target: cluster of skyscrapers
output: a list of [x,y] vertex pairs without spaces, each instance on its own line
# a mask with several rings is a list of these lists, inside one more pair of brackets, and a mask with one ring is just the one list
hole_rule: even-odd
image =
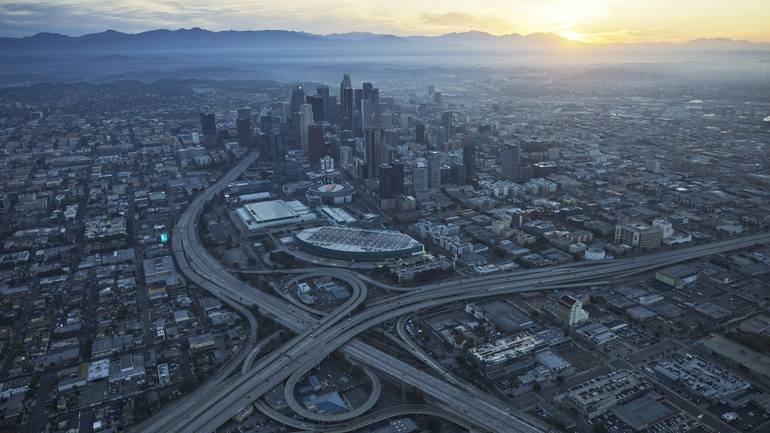
[[[331,158],[356,177],[365,180],[377,181],[380,199],[390,200],[406,192],[405,184],[411,185],[409,193],[419,193],[441,189],[442,183],[465,184],[475,177],[476,145],[472,143],[462,143],[463,153],[447,159],[444,152],[455,131],[455,113],[441,110],[441,96],[434,88],[428,91],[434,108],[439,110],[430,130],[421,116],[403,118],[391,97],[381,101],[379,89],[369,82],[364,82],[360,88],[354,88],[349,74],[344,74],[339,86],[339,95],[334,95],[326,85],[318,85],[314,94],[310,94],[302,83],[291,87],[289,102],[274,102],[263,108],[258,117],[253,118],[250,109],[238,109],[235,121],[235,137],[217,129],[214,113],[201,113],[202,144],[210,147],[230,138],[242,148],[258,147],[263,158],[272,162],[274,170],[274,180],[279,184],[286,180],[284,166],[287,150],[301,151],[312,166],[319,166],[321,160]],[[402,161],[405,143],[414,143],[421,151]],[[518,172],[518,162],[513,162],[507,170]],[[408,139],[402,135],[406,128],[415,133]],[[508,158],[515,161],[519,158]]]

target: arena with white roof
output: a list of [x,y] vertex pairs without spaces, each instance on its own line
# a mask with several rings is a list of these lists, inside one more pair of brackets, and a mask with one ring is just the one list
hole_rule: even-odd
[[358,228],[334,226],[326,226],[307,229],[295,234],[296,239],[302,248],[317,255],[335,258],[365,260],[377,260],[407,257],[419,254],[424,251],[423,245],[408,235],[396,231],[378,230],[370,230]]

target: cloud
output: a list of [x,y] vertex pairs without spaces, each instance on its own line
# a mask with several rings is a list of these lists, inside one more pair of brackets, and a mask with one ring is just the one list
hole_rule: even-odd
[[469,22],[473,22],[478,21],[476,17],[470,14],[462,12],[448,12],[443,14],[439,14],[425,13],[421,14],[421,21],[425,24],[443,26],[450,26],[465,25]]
[[477,15],[465,12],[454,11],[439,14],[431,13],[423,13],[419,15],[419,20],[420,24],[433,29],[450,31],[479,30],[491,33],[507,33],[512,26],[510,22],[499,17]]

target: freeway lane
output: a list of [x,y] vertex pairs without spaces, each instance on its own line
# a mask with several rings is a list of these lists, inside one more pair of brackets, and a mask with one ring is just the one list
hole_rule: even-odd
[[552,269],[552,268],[498,276],[494,278],[481,277],[424,286],[419,289],[368,304],[368,307],[396,302],[407,302],[411,299],[424,299],[426,295],[435,296],[450,293],[470,292],[487,288],[519,282],[529,282],[533,291],[541,290],[540,286],[544,284],[556,284],[560,282],[586,282],[599,279],[622,278],[638,273],[718,253],[770,243],[770,234],[761,234],[679,250],[631,259],[611,261],[605,264],[586,267]]
[[[291,372],[285,364],[281,369],[281,363],[275,363],[276,359],[283,360],[284,364],[291,361],[292,357],[304,351],[305,345],[313,339],[315,331],[321,333],[333,324],[336,319],[349,313],[366,298],[366,285],[353,283],[353,296],[327,318],[317,323],[317,327],[308,329],[304,334],[297,337],[292,341],[289,349],[277,352],[277,355],[267,357],[256,366],[253,370],[267,370],[261,373],[267,375],[274,374],[277,370],[282,370],[286,376]],[[252,154],[239,163],[234,169],[209,189],[195,199],[191,205],[192,212],[186,212],[174,228],[175,234],[172,242],[175,251],[183,250],[183,244],[184,236],[178,234],[183,230],[188,232],[195,229],[195,223],[204,203],[212,198],[214,194],[235,178],[256,159],[256,155]],[[145,427],[144,431],[158,431],[166,426],[179,425],[179,415],[189,412],[192,408],[205,409],[215,404],[208,398],[214,393],[212,389],[206,395],[196,394],[196,398],[177,405],[172,410],[160,417],[153,417],[149,426]],[[186,257],[177,255],[178,263],[187,277],[198,283],[206,283],[205,279],[201,278],[199,274],[192,272]],[[249,377],[229,382],[225,389],[242,387]],[[203,287],[221,295],[220,287],[213,286]],[[235,301],[230,296],[219,296],[229,302],[242,302],[242,298]],[[225,399],[218,399],[215,403],[221,405],[225,403]],[[298,323],[307,322],[312,320],[302,319]],[[270,381],[263,381],[266,385]],[[233,400],[234,396],[226,400]]]
[[[693,251],[677,251],[670,253],[665,257],[642,258],[635,263],[629,263],[625,261],[621,261],[604,265],[605,269],[600,270],[595,267],[582,267],[581,271],[561,270],[555,272],[559,274],[554,278],[541,278],[541,275],[545,275],[553,270],[528,272],[522,282],[523,286],[517,287],[516,290],[531,290],[531,284],[540,285],[561,280],[566,281],[574,281],[580,278],[585,279],[591,279],[596,278],[598,274],[609,275],[613,272],[628,271],[640,266],[653,264],[657,260],[664,264],[671,263],[674,259],[685,260],[705,253],[710,254],[717,251],[716,247],[730,249],[744,246],[745,242],[754,242],[754,240],[741,240],[740,242],[732,241],[730,245],[710,246],[700,247],[702,251],[693,249]],[[466,287],[452,287],[457,285],[447,284],[445,290],[438,290],[442,283],[434,285],[437,290],[420,290],[424,293],[411,293],[404,295],[404,299],[395,303],[400,304],[407,304],[419,301],[419,298],[405,299],[414,295],[436,297],[439,291],[444,295],[448,294],[452,290],[465,290],[466,294],[454,299],[466,299],[470,297],[487,296],[500,292],[488,287],[489,282],[478,279],[471,279],[475,284],[462,284]],[[351,337],[379,321],[369,320],[365,316],[363,321],[369,321],[357,331],[350,333]],[[438,302],[432,302],[427,304],[413,305],[407,308],[422,308],[432,305],[438,305]],[[507,280],[522,280],[522,276],[516,275],[512,277],[503,277]],[[336,270],[327,270],[328,274],[342,274]],[[382,313],[379,311],[366,311],[369,315]],[[333,350],[334,345],[326,345],[326,351]],[[506,283],[504,289],[510,289]],[[216,271],[209,268],[209,272]],[[480,280],[477,284],[475,280]]]
[[[614,274],[620,273],[624,274],[631,271],[668,264],[675,260],[688,260],[695,257],[766,242],[764,236],[747,239],[740,239],[703,247],[693,251],[678,251],[673,259],[670,255],[666,256],[647,258],[631,264],[620,263],[621,266],[613,265],[601,270],[593,268],[572,272],[559,272],[556,276],[538,278],[535,282],[541,286],[532,287],[533,282],[528,279],[510,282],[493,287],[483,284],[479,286],[480,290],[473,287],[449,287],[439,290],[413,292],[393,298],[382,308],[371,308],[360,314],[366,316],[361,326],[347,334],[350,338],[371,326],[404,313],[452,301],[512,292],[521,291],[553,289],[541,285],[545,284],[595,278],[600,275],[610,277]],[[405,307],[394,311],[388,311],[394,305]],[[327,346],[326,352],[333,350],[333,346]],[[344,322],[342,328],[349,328],[348,323]],[[376,315],[376,319],[369,318]],[[348,337],[343,337],[342,342]]]
[[241,374],[243,375],[247,374],[260,351],[266,346],[274,340],[282,335],[283,330],[277,330],[257,344],[246,356],[241,365]]
[[[494,417],[479,422],[486,428],[495,431],[541,431],[524,425],[516,418],[506,412],[496,404],[492,406],[462,397],[463,392],[457,389],[449,388],[440,383],[435,383],[435,378],[400,362],[379,352],[378,365],[380,369],[396,377],[410,377],[409,383],[422,383],[421,388],[442,398],[451,404],[462,407],[462,412],[470,418],[476,413],[483,413],[480,409],[493,410]],[[272,385],[271,379],[275,378],[277,373],[281,380],[285,377],[284,370],[288,367],[284,366],[283,370],[272,366],[266,373],[258,375],[252,384],[258,388],[229,388],[220,395],[212,397],[212,401],[218,401],[215,410],[207,411],[208,405],[192,413],[192,420],[173,425],[175,431],[211,431],[223,423],[250,400],[271,388],[262,384]],[[360,327],[341,338],[334,334],[318,334],[318,347],[309,356],[321,351],[333,350],[367,327]],[[270,296],[249,287],[252,291],[237,294],[245,298]],[[289,320],[285,317],[276,318],[292,329],[301,329],[299,322]],[[314,357],[312,362],[303,365],[302,369],[309,369],[318,361]],[[234,280],[228,287],[239,287],[245,284]],[[373,352],[378,352],[370,347],[364,351],[368,357]],[[207,269],[206,274],[211,276],[216,274],[216,269]],[[339,330],[346,330],[350,325],[343,323]],[[388,358],[390,362],[382,365],[382,360]],[[206,281],[198,283],[205,287]],[[393,365],[398,368],[394,374]],[[292,349],[297,346],[290,342]],[[222,278],[233,277],[222,275]],[[271,305],[268,301],[265,305]]]
[[[375,373],[369,368],[365,366],[364,370],[370,381],[372,388],[370,395],[365,402],[354,408],[348,411],[334,414],[325,414],[312,411],[304,407],[298,400],[294,391],[297,384],[305,374],[298,369],[289,377],[284,386],[284,398],[289,407],[297,414],[308,419],[325,423],[329,423],[347,421],[360,416],[375,406],[382,392],[382,386],[381,382]],[[323,358],[317,361],[320,362]]]
[[[433,377],[378,351],[380,370],[396,378],[405,376],[404,370],[417,370],[407,372],[411,378],[409,383],[415,383],[429,395],[460,407],[459,412],[477,420],[487,429],[494,431],[541,431],[523,423],[516,417],[499,407],[499,404],[491,405],[459,397],[468,391],[433,383]],[[240,288],[247,287],[244,291],[238,292],[237,297],[261,304],[263,311],[275,304],[275,299],[255,289],[227,274],[213,267],[214,261],[207,259],[201,248],[193,252],[199,253],[194,262],[201,264],[208,264],[212,266],[201,273],[205,273],[209,278],[219,280],[219,287]],[[346,342],[350,337],[359,333],[368,327],[358,327],[355,331],[339,338],[338,334],[357,322],[345,323],[335,328],[334,334],[320,335],[314,353],[329,353]],[[228,406],[223,404],[217,405],[218,413],[195,413],[196,424],[206,417],[214,417],[202,431],[210,431],[225,421],[241,407],[248,403],[247,399],[236,400],[237,404]],[[275,319],[293,329],[301,329],[299,323],[288,319],[279,312]],[[351,275],[345,271],[334,270],[329,272],[333,276],[343,279]],[[313,367],[317,361],[302,365],[305,372]],[[232,396],[237,393],[228,390],[229,394],[221,399],[232,401]],[[302,315],[308,314],[290,306],[290,311]],[[245,391],[241,393],[255,398],[255,392],[253,388],[247,395]],[[254,383],[260,383],[266,376],[260,375]],[[390,359],[389,364],[382,364],[381,359]],[[374,348],[368,348],[365,352],[374,352]],[[205,287],[206,281],[198,283]],[[267,391],[260,387],[259,392]],[[483,413],[482,419],[476,416]],[[183,431],[195,431],[190,428]]]
[[469,425],[467,425],[463,419],[445,410],[426,404],[408,404],[395,406],[370,413],[355,420],[337,424],[315,424],[309,423],[284,415],[270,407],[268,404],[261,400],[255,402],[255,407],[261,412],[272,419],[290,427],[308,431],[323,433],[341,433],[350,432],[364,428],[370,425],[390,418],[411,415],[425,415],[441,417],[468,429],[473,428]]
[[[289,376],[296,368],[289,368],[298,363],[304,358],[312,357],[312,353],[310,349],[320,335],[325,335],[335,323],[354,309],[366,298],[366,286],[362,284],[354,284],[352,297],[330,314],[319,321],[315,321],[281,349],[262,359],[253,368],[231,385],[215,394],[207,401],[197,406],[191,414],[202,412],[215,415],[215,423],[219,421],[223,409],[228,408],[237,410],[263,394]],[[207,425],[211,420],[205,417],[193,416],[181,422],[177,420],[171,426],[174,430],[183,427],[185,431],[214,431],[218,426]],[[204,288],[216,290],[217,286],[212,286],[209,280],[216,281],[216,274],[209,274],[209,279],[201,279],[200,275],[190,273],[190,277]],[[306,318],[296,323],[311,320]],[[158,425],[162,429],[165,425]],[[299,310],[290,310],[295,313]]]
[[396,326],[396,330],[398,335],[410,353],[447,380],[448,382],[456,384],[463,384],[461,380],[453,375],[438,362],[422,349],[410,336],[406,328],[406,322],[411,318],[408,316],[403,316],[398,319]]
[[[290,344],[326,351],[342,346],[342,351],[357,360],[362,361],[395,378],[408,381],[421,389],[428,395],[447,404],[454,411],[474,421],[486,424],[485,428],[497,431],[539,431],[521,421],[521,413],[514,416],[489,397],[468,398],[468,390],[461,390],[371,348],[357,340],[346,342],[364,330],[380,322],[368,309],[345,322],[331,331],[318,333],[315,345],[306,341],[314,335],[303,334]],[[195,222],[203,203],[217,192],[213,186],[193,202],[175,229],[174,241],[179,240],[178,247],[173,251],[180,262],[187,262],[182,271],[215,295],[256,304],[286,326],[299,332],[312,326],[318,321],[308,314],[238,280],[223,270],[220,264],[204,251],[197,240]],[[398,302],[400,308],[388,314],[401,314],[452,300],[506,293],[495,289],[503,279],[511,280],[503,289],[512,291],[543,290],[545,284],[574,282],[582,270],[551,270],[528,272],[525,277],[502,276],[488,281],[478,278],[446,285],[446,290],[438,290],[445,283],[439,283],[404,295],[440,295],[438,300],[422,302],[420,298],[404,298]],[[201,431],[211,431],[238,409],[235,404],[255,398],[248,390],[239,390],[226,401],[233,402],[229,404],[222,399],[214,399],[217,403],[197,408],[195,412],[208,419]],[[602,272],[594,266],[582,266],[583,270],[591,267],[591,272],[580,277],[585,280],[611,276],[621,271],[625,272],[651,265],[649,261],[614,267],[610,263],[608,271]],[[263,365],[253,375],[255,382],[262,383],[271,379],[276,368],[283,364],[283,370],[289,369],[286,363],[275,362],[276,365]],[[678,259],[713,253],[714,248],[688,253],[673,252],[682,256]],[[746,245],[735,243],[719,247],[733,249]],[[172,427],[169,431],[188,431],[186,423],[184,428]],[[350,272],[329,269],[326,273],[333,276],[339,272]],[[312,368],[297,362],[291,367]],[[557,274],[555,278],[544,278],[548,273]],[[234,387],[228,387],[225,392],[233,391]],[[294,349],[288,348],[280,352],[288,352]]]
[[[143,422],[129,429],[129,432],[134,433],[140,431],[144,431],[163,419],[174,419],[188,407],[196,404],[204,395],[208,395],[225,382],[230,374],[238,368],[244,362],[256,343],[257,335],[257,323],[254,314],[240,303],[228,298],[220,298],[229,306],[246,318],[249,323],[249,335],[248,342],[233,359],[214,376],[208,380],[199,388],[165,407],[159,412]],[[222,187],[234,179],[258,158],[258,153],[253,153],[245,157],[231,172],[227,174],[218,182]]]
[[[546,275],[559,272],[563,273],[585,271],[584,274],[605,269],[624,267],[632,272],[644,272],[642,265],[647,264],[655,268],[673,264],[710,254],[763,244],[770,242],[770,234],[765,233],[663,252],[649,254],[631,258],[591,262],[574,262],[551,267],[518,271],[510,273],[500,273],[482,276],[455,279],[408,288],[397,287],[386,283],[378,282],[367,276],[353,271],[330,268],[309,267],[305,268],[265,270],[229,270],[234,273],[253,274],[272,274],[276,273],[295,274],[342,271],[354,273],[358,278],[377,287],[391,291],[414,292],[425,290],[431,291],[438,288],[446,288],[459,285],[503,282],[526,278],[533,279],[538,275]],[[704,252],[708,254],[698,254]]]
[[[205,202],[209,200],[230,181],[246,168],[246,164],[241,163],[220,181],[196,198],[174,228],[174,253],[183,273],[215,296],[259,305],[261,309],[289,328],[299,332],[318,322],[306,313],[248,285],[228,274],[201,246],[197,237],[195,222]],[[238,410],[237,405],[245,405],[248,400],[256,397],[239,383],[228,387],[222,392],[228,395],[211,396],[196,407],[194,413],[207,415],[191,417],[190,406],[178,411],[178,415],[187,415],[182,422],[174,423],[167,419],[154,426],[150,431],[194,431],[197,427],[204,431],[212,431]],[[433,394],[456,406],[456,411],[482,425],[483,429],[495,431],[529,431],[536,432],[541,430],[521,424],[520,420],[501,408],[495,407],[491,414],[477,408],[482,406],[461,398],[462,391],[437,385],[433,377],[419,370],[405,372],[412,378],[411,383],[422,389],[429,395]],[[342,350],[354,358],[376,354],[378,361],[387,360],[387,365],[380,364],[380,370],[393,377],[406,376],[404,371],[416,369],[366,345],[358,345],[353,349]],[[275,372],[289,369],[285,362],[283,367],[272,365],[265,372],[262,365],[253,375],[258,383],[269,383],[275,376]],[[296,352],[296,347],[304,347],[306,338],[321,337],[322,333],[315,335],[303,333],[298,339],[287,344],[282,352]],[[275,357],[268,357],[265,362],[276,361]],[[318,346],[327,344],[319,338]],[[345,341],[339,340],[334,347],[341,345]],[[239,387],[240,391],[236,393],[230,392]],[[209,417],[208,425],[202,420]]]

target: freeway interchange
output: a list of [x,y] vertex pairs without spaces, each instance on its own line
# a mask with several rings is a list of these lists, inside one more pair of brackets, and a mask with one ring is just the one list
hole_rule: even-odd
[[[291,385],[333,351],[340,350],[351,360],[392,378],[420,389],[435,405],[440,413],[449,413],[463,421],[462,425],[474,431],[535,433],[548,431],[547,425],[528,415],[514,410],[488,394],[464,382],[447,381],[404,362],[365,343],[356,337],[376,325],[428,308],[463,300],[529,291],[539,291],[604,284],[631,275],[717,253],[749,247],[770,242],[770,234],[757,235],[633,258],[588,264],[578,263],[549,268],[461,279],[426,285],[362,306],[366,296],[369,279],[346,269],[328,268],[311,268],[291,272],[312,275],[324,274],[344,281],[354,289],[350,299],[327,315],[316,314],[241,281],[205,250],[198,237],[196,224],[204,205],[251,165],[259,156],[252,152],[216,183],[195,198],[174,227],[172,242],[174,257],[186,278],[225,302],[239,307],[257,305],[261,312],[296,334],[279,349],[257,360],[240,375],[223,380],[219,386],[207,388],[204,396],[188,398],[142,425],[144,431],[149,433],[196,432],[213,432],[244,407],[257,400],[270,390],[288,380]],[[285,387],[288,394],[294,387]],[[264,273],[281,271],[258,271]]]

